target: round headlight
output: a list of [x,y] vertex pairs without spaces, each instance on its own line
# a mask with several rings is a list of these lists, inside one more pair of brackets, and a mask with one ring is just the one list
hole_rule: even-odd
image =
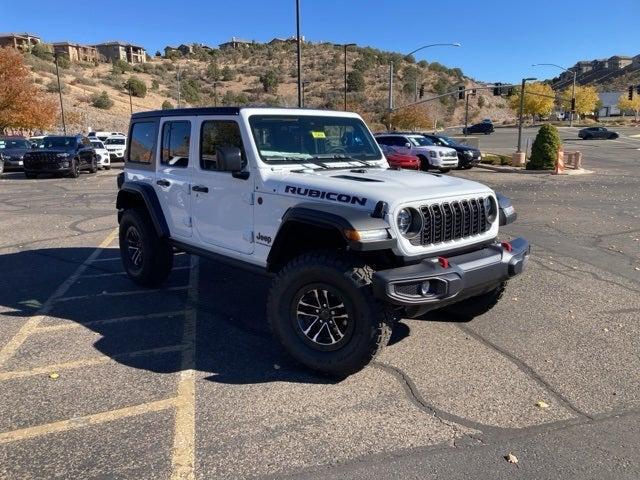
[[495,221],[497,214],[497,207],[495,199],[490,196],[484,198],[484,206],[487,217],[490,223],[491,222]]
[[410,227],[412,222],[412,215],[409,209],[403,208],[405,209],[400,210],[397,216],[397,225],[399,230],[403,235],[406,234]]

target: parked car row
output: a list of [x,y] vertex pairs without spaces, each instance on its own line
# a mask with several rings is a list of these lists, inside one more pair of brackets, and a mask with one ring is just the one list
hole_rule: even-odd
[[448,137],[441,135],[412,132],[385,132],[376,134],[375,137],[389,163],[393,167],[416,169],[427,171],[431,169],[435,169],[445,173],[454,168],[465,169],[471,168],[479,163],[481,159],[481,154],[479,150],[467,145],[460,144]]

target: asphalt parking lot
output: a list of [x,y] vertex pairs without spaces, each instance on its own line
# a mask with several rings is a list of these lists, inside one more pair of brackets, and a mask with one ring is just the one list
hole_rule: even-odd
[[[503,230],[503,236],[525,236],[533,242],[533,252],[528,272],[512,281],[498,307],[466,324],[435,313],[422,320],[403,320],[396,328],[389,346],[370,368],[341,381],[315,376],[286,358],[267,330],[264,307],[269,280],[184,254],[176,256],[176,267],[163,289],[151,290],[135,287],[122,273],[117,245],[115,203],[117,169],[74,179],[44,178],[29,181],[20,173],[5,174],[0,180],[0,424],[0,478],[510,478],[640,478],[640,410],[640,139],[637,130],[623,130],[619,140],[584,142],[576,139],[577,129],[562,128],[566,149],[581,148],[590,175],[563,177],[544,174],[504,174],[478,169],[453,173],[487,184],[511,197],[519,213],[518,222]],[[479,138],[483,151],[512,151],[516,131],[499,128],[495,135]],[[519,459],[517,466],[503,460],[510,451]]]

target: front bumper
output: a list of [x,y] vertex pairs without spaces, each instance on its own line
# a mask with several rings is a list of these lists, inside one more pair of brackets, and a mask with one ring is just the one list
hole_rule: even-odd
[[456,154],[456,157],[429,157],[429,161],[431,166],[439,168],[454,168],[458,166],[458,158]]
[[120,159],[120,160],[124,159],[124,151],[110,151],[109,154],[111,160],[116,160]]
[[54,173],[69,172],[71,168],[71,162],[64,162],[49,162],[45,163],[25,162],[24,167],[24,171],[28,173]]
[[506,244],[497,243],[478,250],[444,259],[440,258],[427,259],[417,264],[379,271],[374,274],[373,281],[374,294],[380,299],[397,305],[427,307],[427,310],[444,306],[489,291],[504,281],[523,272],[530,254],[530,244],[525,238],[517,238]]

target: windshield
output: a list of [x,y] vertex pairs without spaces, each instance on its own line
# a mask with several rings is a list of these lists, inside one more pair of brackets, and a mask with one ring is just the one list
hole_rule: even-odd
[[125,145],[125,139],[123,138],[108,138],[104,143],[107,145]]
[[437,137],[444,145],[449,146],[457,145],[457,142],[450,138],[446,136],[439,136]]
[[433,146],[434,144],[431,140],[423,136],[419,136],[417,135],[415,136],[409,136],[408,138],[414,146]]
[[277,115],[254,115],[249,118],[253,136],[262,160],[268,163],[304,163],[308,161],[322,160],[323,162],[352,160],[382,160],[380,152],[375,141],[362,121],[358,118],[323,116],[293,115],[289,116]]
[[0,139],[0,149],[30,149],[31,147],[29,143],[25,140],[19,139]]
[[91,140],[91,143],[93,147],[101,149],[104,149],[104,145],[102,142],[98,141]]
[[47,149],[56,148],[65,148],[72,147],[76,146],[77,142],[76,137],[45,137],[43,140],[43,148]]

